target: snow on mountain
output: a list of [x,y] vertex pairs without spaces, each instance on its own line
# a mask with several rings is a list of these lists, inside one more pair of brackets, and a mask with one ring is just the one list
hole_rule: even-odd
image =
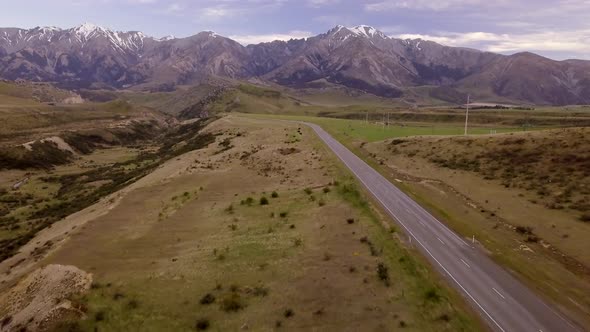
[[359,25],[351,28],[348,28],[348,30],[359,36],[365,37],[372,38],[376,36],[380,37],[385,38],[385,35],[381,32],[374,28],[370,26],[363,25]]
[[173,35],[169,35],[162,37],[154,40],[158,41],[167,41],[172,40],[177,38]]
[[78,36],[80,40],[86,40],[90,37],[98,33],[106,33],[111,31],[109,30],[101,27],[90,23],[85,23],[81,25],[71,29],[72,32]]

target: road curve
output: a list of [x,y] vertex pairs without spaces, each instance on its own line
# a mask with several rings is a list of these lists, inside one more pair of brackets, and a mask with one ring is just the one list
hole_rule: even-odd
[[423,208],[335,139],[319,126],[311,123],[302,123],[312,128],[315,132],[355,175],[366,188],[384,208],[405,230],[411,240],[434,266],[472,305],[493,330],[506,332],[513,331],[556,332],[583,331],[565,318],[510,274],[491,260],[485,253],[469,244],[440,222]]

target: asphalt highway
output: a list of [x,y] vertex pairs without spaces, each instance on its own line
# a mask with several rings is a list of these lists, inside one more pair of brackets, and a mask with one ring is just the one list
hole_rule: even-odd
[[467,300],[494,331],[519,331],[550,332],[583,331],[574,325],[550,305],[545,302],[517,279],[490,259],[485,253],[469,241],[458,236],[380,174],[317,125],[308,123],[303,123],[309,126],[355,175],[366,188],[400,226],[404,229],[410,240],[426,257],[432,264]]

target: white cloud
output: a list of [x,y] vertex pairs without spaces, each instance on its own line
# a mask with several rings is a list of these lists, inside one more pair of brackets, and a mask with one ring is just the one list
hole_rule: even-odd
[[307,0],[307,4],[311,7],[318,8],[323,6],[332,5],[340,2],[340,0]]
[[229,7],[225,5],[218,5],[220,6],[207,7],[202,10],[199,16],[201,19],[213,21],[228,17],[235,16],[236,10]]
[[418,38],[426,40],[430,40],[444,45],[462,47],[470,47],[492,52],[507,53],[512,53],[525,51],[540,52],[555,52],[566,53],[575,56],[586,58],[590,55],[590,29],[585,30],[567,31],[552,31],[534,32],[518,34],[501,34],[485,32],[467,32],[463,33],[451,32],[441,32],[433,34],[403,34],[395,35],[394,37],[405,39],[414,39]]
[[383,11],[387,11],[399,9],[426,10],[434,10],[436,11],[441,10],[461,8],[468,6],[478,5],[495,1],[477,0],[390,0],[388,1],[384,1],[376,2],[365,5],[365,10],[374,12]]
[[128,0],[128,2],[138,4],[150,4],[155,3],[158,1],[156,0]]
[[166,13],[176,13],[180,12],[183,8],[180,4],[176,3],[172,3],[165,9]]
[[313,33],[306,31],[299,31],[295,30],[287,33],[268,34],[248,35],[231,35],[228,37],[232,39],[243,45],[256,44],[264,42],[270,42],[276,40],[281,40],[286,41],[292,39],[298,39],[310,37]]

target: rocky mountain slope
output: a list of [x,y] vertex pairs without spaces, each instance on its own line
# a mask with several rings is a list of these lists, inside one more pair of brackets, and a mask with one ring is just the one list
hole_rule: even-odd
[[144,89],[167,90],[178,84],[195,84],[210,76],[218,76],[239,79],[256,78],[291,87],[326,87],[340,85],[387,97],[401,97],[406,89],[418,86],[444,86],[446,94],[455,96],[470,93],[480,99],[492,100],[497,99],[539,104],[590,104],[590,61],[575,60],[555,61],[530,53],[521,53],[509,56],[463,48],[448,47],[429,41],[391,38],[369,26],[346,27],[338,26],[325,33],[306,39],[272,42],[246,46],[212,32],[203,32],[187,38],[153,38],[138,32],[119,32],[88,24],[69,29],[50,27],[28,29],[0,28],[0,78],[13,80],[20,79],[57,82],[60,86],[72,88],[125,88],[133,86]]

